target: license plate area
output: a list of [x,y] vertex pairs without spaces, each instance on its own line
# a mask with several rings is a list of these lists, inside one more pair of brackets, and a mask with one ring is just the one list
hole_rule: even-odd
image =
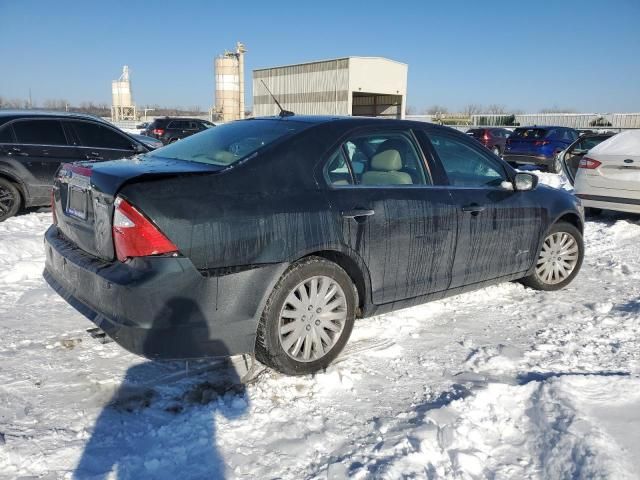
[[87,192],[80,188],[70,185],[68,190],[67,201],[65,212],[69,215],[83,220],[87,220],[87,203],[88,199]]

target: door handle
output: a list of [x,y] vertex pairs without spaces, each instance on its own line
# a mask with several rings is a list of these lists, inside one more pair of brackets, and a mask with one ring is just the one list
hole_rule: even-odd
[[342,211],[341,214],[343,218],[352,219],[357,219],[361,217],[366,217],[374,215],[375,211],[371,209],[354,209],[352,210]]
[[486,207],[476,204],[470,204],[472,205],[467,205],[462,207],[462,211],[468,213],[475,216],[486,209]]
[[23,151],[19,148],[15,147],[11,147],[9,153],[10,154],[15,154],[21,156],[29,156],[29,154],[25,152],[21,152]]

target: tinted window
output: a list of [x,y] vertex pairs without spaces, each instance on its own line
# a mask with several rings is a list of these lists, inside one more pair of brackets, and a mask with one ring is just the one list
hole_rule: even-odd
[[574,149],[581,150],[589,150],[594,147],[601,143],[605,140],[610,137],[603,136],[599,137],[589,137],[585,138],[580,141],[575,145]]
[[182,121],[174,121],[170,122],[167,128],[174,129],[184,129],[188,128],[188,122]]
[[429,137],[447,175],[451,185],[458,186],[483,187],[499,187],[502,181],[506,180],[506,176],[502,167],[499,163],[482,151],[455,137],[437,133],[428,133]]
[[475,138],[480,138],[482,137],[484,133],[484,129],[470,129],[472,130],[468,130],[466,133]]
[[0,128],[0,143],[13,143],[13,140],[10,126],[6,126],[8,127]]
[[369,185],[409,185],[414,184],[423,185],[428,183],[422,161],[414,144],[407,132],[393,131],[356,136],[346,141],[343,147],[351,163],[352,169],[356,184]]
[[516,128],[512,135],[513,138],[538,139],[545,138],[548,132],[547,130],[538,128]]
[[133,149],[131,140],[108,127],[88,122],[71,122],[80,142],[81,145],[90,147],[129,150]]
[[230,165],[250,155],[265,146],[281,138],[295,133],[307,128],[309,124],[294,121],[274,120],[246,120],[233,122],[207,130],[197,135],[193,135],[148,154],[152,157],[161,157],[224,166]]
[[55,120],[30,120],[26,121],[20,121],[13,123],[14,132],[18,143],[27,144],[56,145],[67,145],[67,143],[63,129],[59,121]]

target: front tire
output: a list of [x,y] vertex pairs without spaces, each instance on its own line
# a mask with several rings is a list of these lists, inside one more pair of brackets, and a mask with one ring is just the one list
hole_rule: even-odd
[[327,367],[339,354],[348,340],[354,324],[357,301],[357,292],[351,279],[341,267],[323,258],[312,256],[295,263],[285,272],[274,288],[267,302],[258,326],[255,352],[257,360],[282,373],[289,375],[301,375],[313,373]]
[[548,172],[552,173],[557,174],[561,173],[562,169],[560,158],[556,155],[548,166],[547,168]]
[[564,222],[557,222],[550,230],[544,240],[536,261],[533,273],[521,280],[524,285],[537,290],[550,291],[562,289],[572,281],[578,273],[582,264],[584,255],[584,246],[581,232],[572,224]]
[[21,196],[19,190],[14,184],[3,178],[0,178],[0,222],[1,222],[15,215],[19,211],[21,204]]

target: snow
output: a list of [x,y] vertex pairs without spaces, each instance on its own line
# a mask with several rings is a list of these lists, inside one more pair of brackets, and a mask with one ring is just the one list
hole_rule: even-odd
[[[50,222],[50,213],[30,213],[0,223],[0,478],[124,478],[128,479],[273,478],[291,479],[392,478],[462,479],[637,478],[640,467],[640,279],[640,217],[611,212],[586,223],[586,262],[572,285],[559,292],[536,292],[516,283],[508,283],[358,322],[344,352],[325,373],[307,377],[285,377],[259,366],[249,382],[239,380],[248,371],[241,357],[228,361],[152,363],[86,333],[93,325],[50,290],[41,277],[43,264],[42,235]],[[544,183],[570,190],[563,176],[536,172]]]

